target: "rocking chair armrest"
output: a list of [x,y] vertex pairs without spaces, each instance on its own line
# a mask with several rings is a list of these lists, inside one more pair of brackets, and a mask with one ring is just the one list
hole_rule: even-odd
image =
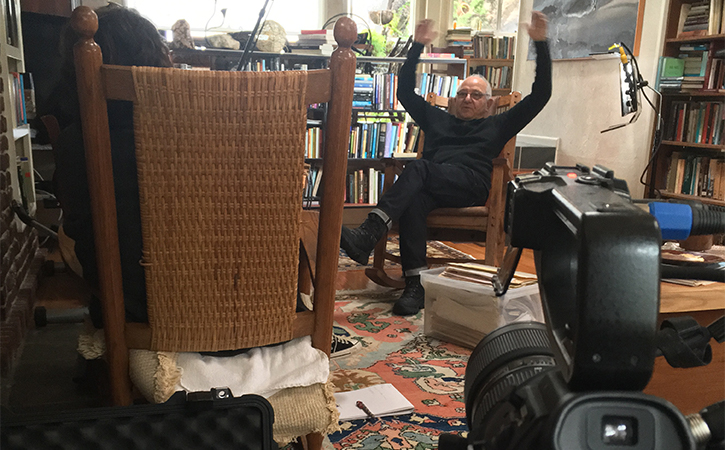
[[512,171],[509,162],[506,158],[502,157],[497,157],[492,160],[493,164],[493,170],[495,171],[499,170],[503,170],[503,178],[506,183],[514,179]]

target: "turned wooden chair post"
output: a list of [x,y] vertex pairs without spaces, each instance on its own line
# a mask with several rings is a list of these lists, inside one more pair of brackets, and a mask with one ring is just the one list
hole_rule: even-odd
[[356,58],[350,47],[357,36],[356,24],[351,20],[339,20],[335,25],[334,34],[339,46],[330,58],[329,67],[332,73],[332,91],[327,116],[327,126],[325,127],[323,165],[322,202],[320,210],[320,228],[318,236],[335,236],[324,242],[318,240],[316,260],[315,295],[315,308],[320,307],[329,315],[328,325],[324,329],[316,328],[312,336],[313,346],[324,349],[329,353],[331,344],[336,278],[339,255],[339,243],[341,231],[344,202],[344,190],[347,167],[347,145],[349,137],[349,123],[352,112],[353,90],[348,87],[354,85]]
[[131,386],[128,368],[128,351],[124,339],[125,316],[121,272],[121,264],[118,240],[117,219],[109,128],[105,94],[101,76],[102,56],[100,47],[92,40],[98,28],[98,17],[89,7],[82,6],[75,9],[71,18],[71,25],[81,39],[73,46],[81,117],[83,123],[93,126],[84,126],[83,135],[87,168],[89,191],[93,193],[91,200],[92,219],[94,223],[94,234],[97,261],[107,261],[99,267],[98,274],[101,295],[122,299],[114,304],[115,310],[104,305],[103,310],[104,330],[112,400],[115,405],[131,405]]

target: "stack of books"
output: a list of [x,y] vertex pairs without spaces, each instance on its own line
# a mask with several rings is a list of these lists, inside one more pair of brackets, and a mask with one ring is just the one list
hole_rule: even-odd
[[448,46],[456,46],[463,47],[463,57],[473,57],[474,53],[472,41],[472,32],[471,28],[456,28],[447,30],[446,40]]
[[299,35],[297,43],[290,43],[289,45],[293,53],[297,53],[321,55],[327,56],[331,55],[336,43],[334,37],[333,30],[302,30]]
[[713,35],[725,32],[725,17],[722,0],[700,0],[692,3],[683,3],[681,6],[678,27],[678,38]]
[[678,37],[688,37],[706,35],[708,34],[709,21],[710,17],[710,0],[702,0],[691,4],[684,8],[684,12],[681,9],[681,21],[683,13],[685,17],[682,23],[682,28],[679,30]]
[[374,84],[373,76],[361,74],[355,76],[353,96],[353,108],[358,109],[371,109],[373,104]]
[[679,58],[684,60],[684,64],[682,85],[681,90],[698,90],[703,89],[708,59],[708,44],[694,44],[692,45],[681,45],[679,51],[680,51]]
[[672,57],[661,57],[660,59],[656,89],[658,89],[664,92],[679,92],[681,89],[684,73],[684,67],[685,63],[684,59]]

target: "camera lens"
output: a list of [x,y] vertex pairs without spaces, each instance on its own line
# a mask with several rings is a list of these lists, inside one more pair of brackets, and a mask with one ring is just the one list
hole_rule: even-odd
[[479,343],[470,356],[465,375],[464,394],[468,426],[471,430],[478,426],[485,416],[498,401],[513,388],[519,386],[532,377],[546,370],[555,368],[555,361],[550,347],[545,325],[538,322],[521,322],[507,325],[496,330],[487,336]]

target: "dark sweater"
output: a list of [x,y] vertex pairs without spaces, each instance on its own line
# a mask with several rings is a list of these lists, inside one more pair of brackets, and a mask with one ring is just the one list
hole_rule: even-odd
[[[139,264],[142,254],[142,237],[133,125],[133,111],[131,102],[109,101],[108,110],[118,227],[124,298],[127,320],[133,322],[147,322],[145,277],[143,267]],[[86,173],[85,152],[80,124],[75,123],[63,130],[59,137],[58,144],[57,164],[55,176],[61,189],[64,215],[63,225],[65,233],[75,241],[75,253],[83,269],[83,277],[94,287],[98,287],[98,275],[92,223],[89,188]],[[93,298],[90,306],[93,323],[100,328],[101,322],[99,299]]]
[[406,110],[425,133],[424,147],[422,157],[432,162],[462,165],[472,169],[483,176],[486,185],[489,189],[492,170],[492,160],[497,157],[507,142],[529,123],[544,107],[551,95],[551,61],[547,41],[536,41],[535,45],[537,53],[537,61],[536,74],[531,93],[506,112],[485,118],[466,121],[458,118],[428,103],[414,91],[416,82],[415,71],[423,45],[415,42],[408,53],[407,59],[400,71],[397,97]]

